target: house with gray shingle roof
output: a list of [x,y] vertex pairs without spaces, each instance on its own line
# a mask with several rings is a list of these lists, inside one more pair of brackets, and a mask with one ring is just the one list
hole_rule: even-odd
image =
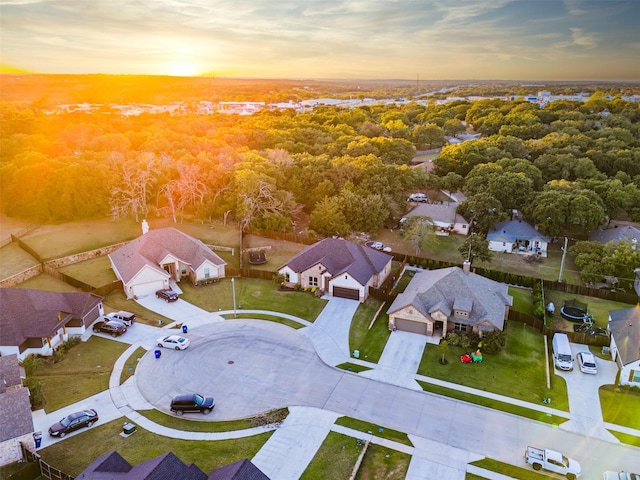
[[225,268],[226,262],[202,242],[174,228],[163,228],[148,231],[141,236],[108,255],[113,270],[118,278],[122,281],[127,298],[140,297],[153,294],[158,290],[170,288],[170,281],[178,282],[185,278],[193,284],[204,283],[225,277]]
[[104,314],[101,296],[85,292],[52,292],[34,289],[14,288],[1,288],[0,293],[0,355],[17,354],[20,361],[30,354],[52,355],[55,349],[71,336],[82,335],[99,316]]
[[455,267],[433,270],[420,271],[415,274],[403,292],[397,296],[387,311],[389,318],[389,329],[424,334],[428,336],[444,337],[451,332],[473,332],[481,335],[487,331],[502,330],[513,300],[509,294],[507,285],[470,272],[470,264],[465,264],[464,268]]
[[612,228],[604,229],[598,229],[589,233],[589,241],[601,243],[605,244],[611,242],[616,245],[621,241],[627,241],[637,245],[640,240],[640,229],[630,225],[616,225]]
[[285,283],[298,285],[303,288],[318,289],[332,296],[353,299],[363,302],[368,298],[370,288],[379,288],[391,272],[392,256],[369,247],[356,244],[340,238],[326,238],[304,249],[279,268],[278,272],[285,276]]
[[193,463],[188,465],[183,462],[171,452],[167,453],[133,466],[118,453],[114,451],[97,459],[76,478],[80,480],[173,480],[177,479],[184,480],[268,480],[270,479],[248,459],[241,460],[232,464],[212,470],[208,475]]
[[0,356],[0,466],[23,460],[20,447],[21,443],[31,451],[35,451],[34,429],[29,394],[29,390],[23,386],[21,370],[16,354]]
[[522,220],[513,220],[497,223],[495,226],[487,235],[488,246],[489,250],[498,252],[522,254],[537,254],[546,257],[550,238],[541,233],[528,223]]
[[436,229],[436,234],[443,235],[447,235],[450,233],[454,233],[462,235],[468,235],[469,231],[469,222],[457,213],[457,203],[442,203],[438,204],[422,204],[418,205],[405,215],[400,221],[402,225],[408,218],[419,216],[429,217],[430,221]]
[[608,327],[611,333],[610,350],[612,358],[616,363],[620,371],[619,380],[619,385],[628,385],[640,387],[640,305],[632,308],[609,311],[609,320]]

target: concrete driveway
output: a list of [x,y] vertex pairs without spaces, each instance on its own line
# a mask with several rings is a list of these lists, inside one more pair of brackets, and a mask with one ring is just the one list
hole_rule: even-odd
[[615,384],[617,368],[614,362],[597,358],[598,373],[595,375],[582,373],[579,368],[577,357],[577,353],[583,351],[590,351],[587,345],[570,343],[574,362],[574,369],[569,372],[559,370],[554,367],[555,374],[564,378],[567,386],[571,419],[559,426],[562,429],[578,433],[583,435],[600,438],[609,441],[617,441],[616,437],[607,431],[603,424],[602,413],[599,396],[599,387],[606,384]]

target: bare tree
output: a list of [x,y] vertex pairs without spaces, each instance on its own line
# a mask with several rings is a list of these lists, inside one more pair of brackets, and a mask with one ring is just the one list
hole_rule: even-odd
[[202,174],[200,167],[196,165],[188,165],[180,168],[178,178],[170,181],[161,188],[161,192],[167,199],[174,223],[177,223],[176,213],[181,212],[181,222],[184,218],[184,211],[185,207],[202,205],[207,191],[207,185],[201,180]]
[[117,219],[133,214],[137,223],[141,214],[146,216],[148,212],[147,202],[148,190],[156,180],[155,166],[156,162],[155,154],[145,153],[136,161],[130,162],[122,156],[111,156],[111,167],[119,174],[117,183],[112,187],[110,203],[111,214],[112,218]]

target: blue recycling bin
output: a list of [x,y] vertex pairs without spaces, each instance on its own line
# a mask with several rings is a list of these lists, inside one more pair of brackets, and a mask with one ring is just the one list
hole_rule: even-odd
[[160,358],[161,354],[161,351],[158,349],[156,349],[154,353],[156,359]]
[[182,331],[185,335],[188,331],[188,329],[187,325],[183,325],[182,327]]

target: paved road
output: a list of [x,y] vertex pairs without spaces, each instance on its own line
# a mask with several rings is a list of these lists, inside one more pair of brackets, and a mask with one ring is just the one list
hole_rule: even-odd
[[166,412],[170,397],[177,393],[191,390],[214,394],[218,406],[206,420],[223,420],[244,417],[282,406],[315,407],[342,415],[346,415],[405,432],[428,441],[515,464],[528,444],[558,449],[581,461],[586,480],[599,478],[603,469],[639,470],[640,463],[639,449],[583,436],[519,417],[419,391],[385,383],[331,367],[321,361],[309,340],[299,332],[272,322],[238,320],[204,325],[190,331],[191,347],[185,352],[165,351],[159,360],[148,354],[141,361],[135,376],[138,389],[147,402]]

